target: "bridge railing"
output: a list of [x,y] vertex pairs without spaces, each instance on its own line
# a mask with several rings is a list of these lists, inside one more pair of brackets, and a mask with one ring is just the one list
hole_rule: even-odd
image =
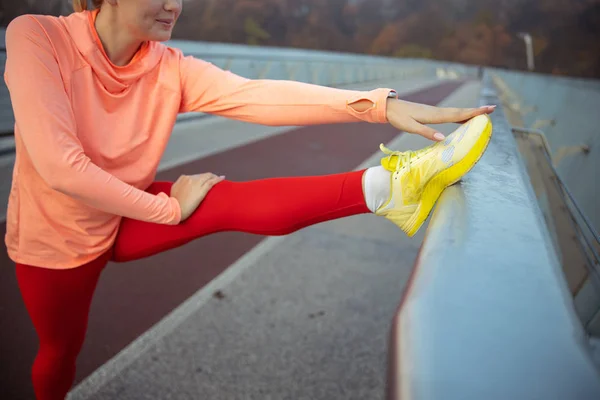
[[592,336],[600,337],[600,270],[598,233],[600,225],[596,171],[600,168],[600,137],[597,133],[600,122],[600,115],[596,111],[600,98],[600,80],[569,77],[559,77],[513,71],[491,70],[491,75],[501,100],[506,106],[507,118],[511,124],[520,150],[524,157],[533,185],[567,280],[579,318]]
[[600,374],[592,358],[587,335],[578,317],[554,248],[513,135],[490,77],[486,76],[480,99],[481,104],[498,104],[498,109],[492,114],[493,136],[488,149],[480,161],[461,183],[445,190],[432,217],[408,287],[394,319],[391,340],[388,396],[389,400],[468,399],[600,399]]
[[[191,55],[210,62],[221,68],[251,79],[279,79],[292,80],[334,87],[387,79],[408,79],[428,76],[449,79],[476,74],[476,69],[459,64],[445,62],[372,56],[367,55],[296,49],[262,47],[231,44],[175,40],[165,43],[170,46],[181,49],[185,55]],[[13,133],[14,121],[9,94],[3,79],[0,81],[0,133]],[[6,57],[4,35],[4,29],[0,29],[0,74],[3,78]],[[180,115],[179,121],[192,117],[202,116],[201,112]]]
[[[168,45],[179,49],[186,55],[190,55],[210,62],[221,68],[251,79],[265,79],[290,80],[333,87],[341,87],[354,84],[373,82],[384,80],[388,81],[421,78],[427,77],[445,79],[455,79],[477,75],[477,68],[455,63],[431,60],[385,57],[359,54],[284,48],[247,46],[243,45],[175,40],[167,42]],[[190,113],[178,116],[179,121],[204,115],[201,113]]]

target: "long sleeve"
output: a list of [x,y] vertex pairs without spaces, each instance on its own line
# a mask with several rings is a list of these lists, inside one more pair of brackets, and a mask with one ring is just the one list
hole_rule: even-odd
[[[180,57],[180,68],[182,87],[182,101],[181,112],[202,112],[227,117],[233,119],[265,125],[276,126],[306,125],[354,122],[364,121],[374,123],[387,123],[386,113],[387,99],[392,89],[382,88],[369,91],[359,91],[339,89],[299,82],[283,80],[251,80],[223,70],[208,62],[190,56]],[[361,100],[367,100],[373,105],[368,110],[359,112],[351,105]]]
[[51,188],[74,198],[90,206],[112,214],[155,223],[176,224],[180,222],[181,214],[178,202],[165,194],[152,195],[127,184],[95,165],[85,153],[76,133],[76,125],[70,101],[65,90],[58,63],[52,46],[39,23],[31,16],[21,16],[12,21],[6,30],[6,42],[7,58],[5,78],[9,90],[20,137],[36,171]]

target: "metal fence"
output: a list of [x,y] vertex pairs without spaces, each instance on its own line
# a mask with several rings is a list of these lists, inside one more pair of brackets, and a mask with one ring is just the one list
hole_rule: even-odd
[[[476,68],[453,63],[371,56],[366,55],[295,49],[259,47],[230,44],[173,40],[165,43],[169,46],[180,49],[186,55],[191,55],[210,62],[221,68],[251,79],[278,79],[291,80],[333,87],[386,79],[407,79],[418,76],[438,76],[444,78],[458,78],[462,76],[476,74]],[[12,133],[14,126],[14,119],[8,90],[3,79],[0,85],[0,133]],[[3,77],[6,58],[6,53],[3,47],[0,51],[0,72]],[[200,112],[180,116],[179,121],[192,117],[202,116]],[[4,47],[4,30],[0,30],[0,40]]]

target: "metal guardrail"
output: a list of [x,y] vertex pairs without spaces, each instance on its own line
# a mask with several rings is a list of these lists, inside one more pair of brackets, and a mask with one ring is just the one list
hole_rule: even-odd
[[600,117],[595,108],[600,98],[600,80],[562,77],[551,77],[538,74],[525,74],[520,72],[492,70],[492,78],[499,91],[499,97],[507,108],[507,116],[511,124],[517,128],[513,132],[530,174],[531,181],[534,188],[557,252],[562,262],[562,268],[572,293],[576,310],[588,333],[595,336],[600,335],[600,290],[594,264],[600,251],[600,245],[596,240],[587,238],[586,233],[597,238],[599,219],[597,195],[594,184],[596,180],[595,173],[600,165],[598,131]]
[[[233,44],[171,40],[165,44],[179,49],[186,55],[191,55],[210,62],[221,68],[251,79],[285,79],[333,87],[386,79],[407,79],[418,76],[426,76],[455,79],[468,75],[475,75],[477,69],[455,63],[373,56],[368,55],[330,52],[299,49],[260,47]],[[13,132],[14,120],[8,91],[3,80],[0,86],[0,132]],[[205,116],[201,113],[188,113],[179,116],[178,121]],[[5,50],[0,50],[0,72],[3,76],[6,59]],[[4,30],[0,28],[0,36],[3,44]]]
[[[265,79],[290,80],[333,87],[386,79],[405,79],[428,74],[432,77],[434,73],[431,67],[427,68],[423,62],[403,62],[399,59],[377,57],[355,54],[332,53],[299,49],[258,47],[230,44],[172,40],[166,44],[181,50],[185,55],[193,56],[212,63],[220,68],[251,79]],[[188,113],[177,116],[179,122],[206,116],[202,113]]]
[[498,104],[492,116],[494,131],[487,153],[461,183],[445,190],[434,213],[407,289],[393,322],[389,366],[388,399],[397,400],[533,399],[588,400],[600,398],[600,372],[593,361],[587,336],[577,316],[555,252],[513,135],[490,78],[486,73],[480,104]]
[[[587,332],[593,335],[598,335],[599,329],[598,315],[600,314],[600,254],[600,235],[561,176],[555,165],[556,163],[550,151],[550,146],[543,131],[533,128],[525,128],[513,125],[512,130],[518,139],[526,135],[526,139],[539,138],[535,141],[531,141],[532,146],[538,147],[552,175],[550,183],[562,201],[561,209],[566,215],[570,226],[561,226],[556,233],[561,235],[568,234],[573,242],[569,247],[568,251],[576,251],[580,254],[575,258],[563,258],[563,270],[568,283],[573,283],[575,277],[580,283],[577,291],[573,292],[576,310]],[[557,240],[555,243],[558,253],[565,244]],[[552,224],[549,224],[548,229],[552,229]]]
[[[476,67],[450,62],[431,60],[379,56],[360,54],[278,47],[254,46],[220,43],[178,40],[172,40],[165,43],[179,49],[185,54],[197,56],[208,61],[237,59],[241,60],[286,62],[291,63],[297,62],[304,63],[308,60],[312,63],[322,63],[330,65],[347,66],[354,68],[361,67],[374,70],[380,67],[384,70],[414,67],[418,69],[427,69],[431,72],[436,68],[450,68],[460,75],[470,74],[474,75],[478,72]],[[253,78],[248,71],[241,71],[243,75]],[[228,70],[227,65],[219,65]],[[280,79],[288,79],[287,76]]]
[[[562,187],[568,197],[571,201],[576,212],[583,221],[582,225],[586,227],[597,243],[600,243],[600,235],[593,226],[589,218],[585,214],[570,191],[558,172],[554,166],[551,158],[550,147],[543,131],[538,129],[518,127],[512,126],[512,132],[517,131],[525,133],[539,135],[542,139],[544,143],[544,148],[546,159],[554,173],[559,183]],[[599,264],[600,257],[595,253],[596,265]]]
[[555,166],[564,181],[568,183],[570,190],[596,230],[600,230],[600,215],[597,197],[589,184],[598,181],[594,173],[600,169],[600,137],[598,129],[600,125],[600,115],[597,111],[600,103],[600,79],[590,79],[555,76],[541,74],[491,69],[496,84],[502,87],[501,99],[514,111],[519,114],[520,122],[511,124],[534,129],[542,129],[548,141]]
[[[212,63],[221,68],[251,79],[265,79],[290,80],[333,87],[341,87],[354,84],[382,80],[405,79],[427,76],[443,79],[458,79],[465,76],[476,76],[477,68],[454,63],[429,60],[395,58],[356,54],[299,49],[252,46],[233,44],[172,40],[165,44],[179,49],[186,55],[190,55]],[[179,115],[178,121],[206,116],[201,113],[190,113]]]

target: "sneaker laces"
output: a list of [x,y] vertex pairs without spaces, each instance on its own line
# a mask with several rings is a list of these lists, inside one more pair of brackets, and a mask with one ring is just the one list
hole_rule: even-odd
[[388,155],[389,162],[393,156],[397,156],[396,164],[395,168],[397,172],[401,167],[405,165],[407,166],[409,172],[410,172],[411,162],[412,158],[416,153],[410,150],[404,151],[391,150],[385,147],[383,143],[380,144],[380,148],[383,153]]
[[411,198],[418,199],[421,194],[422,188],[421,184],[424,178],[430,171],[430,167],[411,169],[413,159],[420,157],[418,152],[408,150],[406,151],[393,151],[387,148],[382,143],[380,146],[381,151],[388,155],[388,161],[391,162],[391,157],[397,156],[395,170],[399,171],[401,167],[406,166],[406,174],[402,183],[404,190],[404,195],[410,194]]

